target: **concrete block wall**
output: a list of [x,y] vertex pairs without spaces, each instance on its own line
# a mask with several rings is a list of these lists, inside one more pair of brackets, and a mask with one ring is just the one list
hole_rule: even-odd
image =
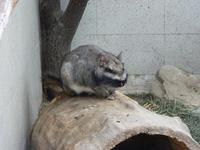
[[[148,87],[149,82],[151,82],[158,69],[162,66],[166,64],[174,65],[190,72],[200,74],[200,10],[199,12],[200,4],[200,0],[122,0],[90,0],[72,44],[72,49],[83,44],[94,44],[98,45],[104,49],[113,53],[116,54],[123,50],[123,59],[130,75],[134,75],[132,82],[135,90],[139,88],[143,89]],[[141,79],[137,77],[141,75]]]
[[19,0],[10,17],[7,25],[0,41],[0,150],[23,150],[28,149],[28,145],[27,145],[31,127],[36,118],[37,118],[38,112],[42,98],[41,79],[40,54],[39,27],[39,19],[38,0]]

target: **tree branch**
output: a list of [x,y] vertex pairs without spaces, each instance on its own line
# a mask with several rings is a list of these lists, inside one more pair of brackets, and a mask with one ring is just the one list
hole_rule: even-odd
[[88,0],[70,0],[70,1],[66,10],[63,15],[60,19],[60,22],[63,23],[64,27],[64,31],[63,31],[66,36],[67,34],[63,47],[64,45],[64,48],[68,47],[71,43],[77,29],[81,19],[84,13],[84,11],[87,5]]

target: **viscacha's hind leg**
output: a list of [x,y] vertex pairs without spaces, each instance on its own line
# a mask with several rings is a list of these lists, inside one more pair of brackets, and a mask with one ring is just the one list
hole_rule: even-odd
[[74,93],[73,89],[69,88],[71,87],[69,86],[73,84],[72,71],[72,67],[70,62],[66,62],[68,63],[64,63],[61,68],[61,78],[64,90],[67,94],[71,95],[75,95],[75,91]]

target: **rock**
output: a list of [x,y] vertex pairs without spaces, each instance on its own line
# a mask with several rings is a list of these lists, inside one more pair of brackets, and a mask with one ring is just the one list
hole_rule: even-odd
[[170,117],[159,115],[147,110],[139,105],[137,102],[118,92],[113,95],[115,100],[101,99],[92,96],[90,97],[74,97],[62,96],[58,97],[45,108],[36,122],[31,135],[31,142],[32,150],[103,150],[134,149],[142,149],[165,150],[173,149],[174,150],[200,150],[200,145],[193,140],[186,125],[177,117]]
[[177,68],[173,66],[163,66],[158,72],[157,77],[157,81],[156,81],[152,84],[151,93],[156,96],[157,96],[162,99],[164,98],[172,100],[177,100],[181,102],[186,105],[191,106],[200,106],[200,76],[198,75],[194,75]]
[[155,76],[153,75],[131,75],[131,73],[128,77],[128,79],[127,83],[124,87],[117,89],[124,94],[132,95],[139,94],[149,94],[149,92],[151,88],[151,86],[154,80],[155,80]]
[[192,111],[192,114],[195,116],[200,118],[200,107]]
[[151,91],[150,89],[150,93],[151,93],[156,96],[160,98],[163,98],[165,94],[165,90],[163,90],[163,86],[161,82],[160,81],[156,79],[156,80],[153,81]]

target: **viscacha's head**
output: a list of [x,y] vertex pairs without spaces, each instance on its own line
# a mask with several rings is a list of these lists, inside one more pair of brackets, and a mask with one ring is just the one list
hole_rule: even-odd
[[99,84],[101,84],[112,87],[121,87],[125,85],[127,81],[128,75],[125,70],[124,68],[124,64],[121,61],[121,52],[118,56],[114,56],[113,54],[105,52],[106,53],[99,54],[97,62],[99,62],[98,63],[97,67],[95,71],[95,75]]

